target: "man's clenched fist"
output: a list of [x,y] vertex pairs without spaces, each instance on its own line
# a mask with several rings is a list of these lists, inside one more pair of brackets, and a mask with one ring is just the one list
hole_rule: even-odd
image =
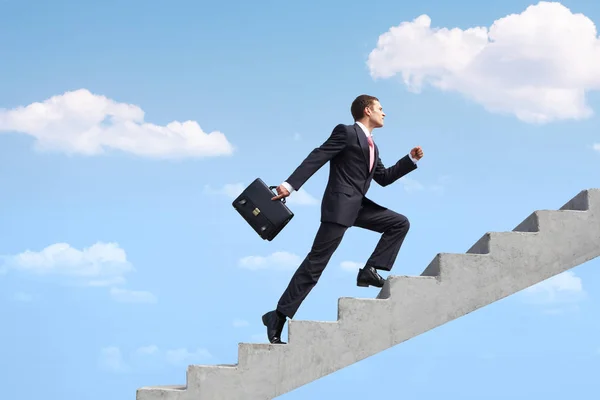
[[411,157],[416,158],[414,159],[418,160],[422,158],[424,153],[420,146],[416,146],[418,147],[413,148],[410,153]]

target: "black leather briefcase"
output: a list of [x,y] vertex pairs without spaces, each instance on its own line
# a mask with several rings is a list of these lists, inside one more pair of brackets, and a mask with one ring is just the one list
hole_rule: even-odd
[[258,177],[233,201],[232,205],[261,238],[269,241],[273,240],[294,216],[293,212],[285,205],[285,198],[278,200],[271,200],[277,194],[272,191],[277,186],[268,186]]

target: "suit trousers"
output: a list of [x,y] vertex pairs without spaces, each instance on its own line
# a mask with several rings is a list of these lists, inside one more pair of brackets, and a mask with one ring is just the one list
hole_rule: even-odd
[[[295,272],[277,304],[277,310],[289,318],[293,318],[302,302],[317,283],[329,261],[341,242],[346,230],[350,227],[331,222],[321,222],[310,251]],[[380,270],[390,271],[410,227],[408,219],[403,215],[388,209],[373,204],[369,202],[365,202],[362,207],[353,226],[364,228],[382,234],[375,248],[365,264]]]

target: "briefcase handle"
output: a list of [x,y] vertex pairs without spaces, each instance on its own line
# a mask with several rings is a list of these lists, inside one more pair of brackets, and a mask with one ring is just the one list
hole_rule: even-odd
[[[269,186],[269,189],[272,191],[278,187],[276,186]],[[284,203],[286,203],[286,200],[284,196],[282,199],[279,200],[282,201]]]

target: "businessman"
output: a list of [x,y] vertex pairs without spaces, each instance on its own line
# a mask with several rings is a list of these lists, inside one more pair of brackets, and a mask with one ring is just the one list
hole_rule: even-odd
[[358,270],[357,285],[361,287],[375,286],[381,288],[385,281],[377,270],[390,271],[392,267],[409,228],[409,221],[405,216],[377,204],[365,196],[372,180],[385,187],[417,168],[416,162],[424,156],[420,145],[414,148],[393,166],[385,167],[379,157],[379,150],[372,140],[372,130],[383,126],[385,114],[377,97],[362,94],[351,104],[351,113],[355,122],[351,125],[338,124],[329,137],[322,145],[311,152],[288,178],[276,189],[278,194],[271,199],[277,201],[300,189],[305,182],[326,163],[330,163],[329,177],[322,200],[320,225],[309,253],[297,269],[280,299],[275,310],[268,312],[262,316],[263,323],[267,328],[267,335],[270,343],[287,344],[281,340],[281,333],[287,318],[293,318],[300,305],[317,282],[348,228],[354,226],[380,233],[381,237],[363,268]]

